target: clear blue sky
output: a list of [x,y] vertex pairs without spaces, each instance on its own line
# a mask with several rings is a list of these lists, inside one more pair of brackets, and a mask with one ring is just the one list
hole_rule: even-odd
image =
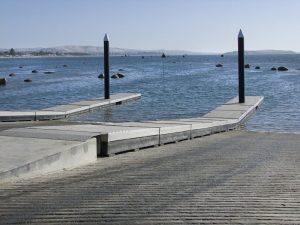
[[178,49],[205,52],[222,52],[235,50],[238,32],[241,27],[245,35],[246,49],[250,50],[265,49],[276,49],[300,51],[300,0],[0,0],[0,48],[41,47],[48,47],[64,45],[102,45],[103,35],[107,32],[110,38],[111,46],[117,47],[139,49]]

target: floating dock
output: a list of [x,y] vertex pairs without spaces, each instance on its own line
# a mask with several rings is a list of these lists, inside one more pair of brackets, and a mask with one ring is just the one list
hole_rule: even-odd
[[34,111],[33,110],[29,111],[0,111],[0,122],[32,121],[50,120],[54,120],[66,118],[72,115],[77,114],[88,112],[102,107],[105,107],[117,104],[121,104],[124,102],[129,101],[140,98],[142,94],[136,93],[119,93],[110,96],[110,99],[99,98],[88,100],[71,103],[67,105],[61,105]]
[[185,119],[162,121],[129,122],[123,123],[106,123],[51,126],[42,126],[10,129],[0,132],[1,153],[0,162],[0,182],[23,178],[73,167],[78,166],[96,161],[97,156],[109,156],[126,152],[138,150],[155,146],[178,142],[212,134],[231,130],[239,128],[257,109],[263,101],[263,97],[259,96],[247,96],[245,103],[239,104],[237,98],[235,98],[205,115],[201,117]]

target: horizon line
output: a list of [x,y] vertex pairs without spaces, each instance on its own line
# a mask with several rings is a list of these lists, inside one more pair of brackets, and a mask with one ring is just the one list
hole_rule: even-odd
[[[132,50],[139,51],[152,52],[150,51],[158,52],[169,51],[188,52],[195,54],[199,53],[200,54],[221,54],[232,53],[237,52],[237,49],[235,50],[222,51],[218,52],[212,51],[194,51],[182,49],[144,49],[132,48],[120,47],[112,46],[109,48],[115,49]],[[60,45],[48,47],[17,47],[12,49],[19,49],[21,50],[26,49],[41,49],[54,48],[73,47],[86,47],[103,48],[103,46],[91,45],[81,45],[70,44],[66,45]],[[273,49],[254,49],[250,50],[244,50],[249,52],[254,51],[280,51],[287,52],[300,53],[300,52],[293,50]],[[13,48],[6,48],[0,47],[0,50],[8,50]]]

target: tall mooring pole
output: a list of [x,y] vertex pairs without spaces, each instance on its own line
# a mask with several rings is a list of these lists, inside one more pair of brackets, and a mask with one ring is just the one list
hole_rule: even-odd
[[109,39],[107,35],[108,34],[105,34],[104,39],[104,93],[105,99],[109,99],[110,97],[110,91],[109,69]]
[[244,36],[242,32],[242,30],[240,30],[238,36],[238,61],[239,67],[238,65],[239,81],[239,103],[244,103],[245,101],[245,89],[244,72]]

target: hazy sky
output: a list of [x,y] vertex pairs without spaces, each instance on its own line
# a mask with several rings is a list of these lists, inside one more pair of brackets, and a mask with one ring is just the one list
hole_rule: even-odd
[[39,47],[47,47],[65,45],[102,45],[103,36],[107,32],[110,38],[111,46],[124,48],[143,49],[178,49],[203,52],[222,52],[235,50],[237,45],[237,35],[241,27],[245,36],[245,46],[247,50],[268,49],[295,50],[300,52],[300,0],[0,0],[0,48]]

